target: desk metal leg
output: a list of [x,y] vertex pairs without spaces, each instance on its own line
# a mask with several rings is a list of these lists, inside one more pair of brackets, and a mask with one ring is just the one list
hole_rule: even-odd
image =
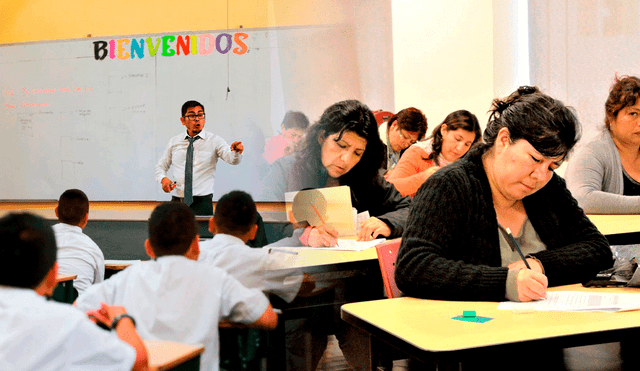
[[369,370],[373,371],[377,371],[379,360],[379,354],[383,346],[380,341],[369,334],[368,338],[370,353],[369,361],[369,365],[366,365]]

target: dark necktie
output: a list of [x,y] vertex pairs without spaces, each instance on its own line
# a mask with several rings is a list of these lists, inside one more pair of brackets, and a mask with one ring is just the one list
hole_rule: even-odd
[[194,137],[188,137],[186,138],[189,142],[186,155],[185,174],[184,202],[189,207],[193,202],[193,187],[192,183],[193,179],[193,160],[194,144],[195,140],[199,139],[201,137],[198,136]]

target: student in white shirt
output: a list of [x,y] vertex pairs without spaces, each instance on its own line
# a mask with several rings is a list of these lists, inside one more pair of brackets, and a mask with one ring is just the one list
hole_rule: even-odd
[[294,256],[283,252],[266,248],[262,249],[249,247],[246,242],[254,238],[258,227],[255,222],[256,206],[251,196],[245,192],[236,190],[228,193],[221,197],[216,204],[215,215],[209,221],[209,229],[214,235],[213,239],[201,242],[201,250],[199,261],[211,264],[226,271],[240,281],[244,286],[261,290],[266,294],[275,294],[287,302],[291,302],[299,292],[304,277],[301,272],[287,268],[287,261]]
[[77,298],[76,305],[82,309],[94,308],[101,302],[114,305],[123,305],[137,320],[137,327],[143,339],[168,340],[193,344],[203,344],[205,348],[201,361],[201,370],[219,370],[219,358],[218,326],[221,321],[245,323],[251,327],[274,329],[277,324],[277,317],[268,300],[260,290],[247,288],[223,270],[197,262],[199,246],[195,216],[186,204],[175,202],[166,202],[156,207],[149,218],[149,238],[145,243],[146,251],[153,260],[131,266],[101,283],[92,286]]
[[81,293],[92,284],[102,282],[104,278],[105,266],[103,252],[93,240],[82,232],[88,222],[89,200],[83,191],[76,189],[68,189],[60,196],[55,213],[60,222],[53,227],[58,247],[58,255],[57,259],[60,274],[71,275],[78,275],[73,284],[77,291]]
[[101,329],[73,306],[46,300],[44,296],[51,296],[57,284],[56,244],[52,229],[44,219],[28,213],[18,214],[12,213],[0,219],[0,261],[4,262],[0,273],[0,370],[147,370],[148,364],[146,348],[136,331],[134,322],[123,307],[103,305],[98,312],[105,325],[114,327],[116,332],[109,332]]

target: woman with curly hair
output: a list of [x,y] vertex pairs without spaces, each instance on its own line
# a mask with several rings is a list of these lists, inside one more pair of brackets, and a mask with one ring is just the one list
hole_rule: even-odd
[[[380,176],[378,171],[384,159],[383,145],[379,137],[375,117],[367,106],[356,100],[346,100],[332,105],[324,111],[318,123],[309,128],[305,136],[302,148],[296,155],[281,158],[273,164],[264,183],[266,198],[272,200],[282,200],[285,192],[307,189],[346,185],[350,187],[352,204],[359,212],[368,211],[371,217],[362,224],[358,236],[362,240],[376,238],[380,236],[392,238],[402,236],[411,200],[401,196],[394,187]],[[334,229],[324,226],[309,227],[303,232],[299,232],[301,244],[309,246],[334,246],[338,235]]]
[[611,214],[636,214],[640,212],[640,78],[632,76],[616,77],[605,105],[605,124],[602,133],[575,153],[569,163],[565,175],[568,187],[586,213]]
[[386,179],[395,186],[404,197],[408,195],[413,197],[422,184],[436,171],[442,167],[458,159],[468,152],[470,147],[481,139],[481,130],[476,116],[468,111],[464,110],[458,110],[449,114],[442,123],[435,127],[430,138],[423,142],[418,142],[407,149],[400,159],[396,167],[386,175]]

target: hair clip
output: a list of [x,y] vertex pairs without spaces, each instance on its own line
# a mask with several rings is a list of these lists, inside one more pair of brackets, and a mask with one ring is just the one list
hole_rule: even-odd
[[521,86],[518,88],[518,92],[522,95],[525,95],[535,93],[537,89],[535,87],[529,86]]

